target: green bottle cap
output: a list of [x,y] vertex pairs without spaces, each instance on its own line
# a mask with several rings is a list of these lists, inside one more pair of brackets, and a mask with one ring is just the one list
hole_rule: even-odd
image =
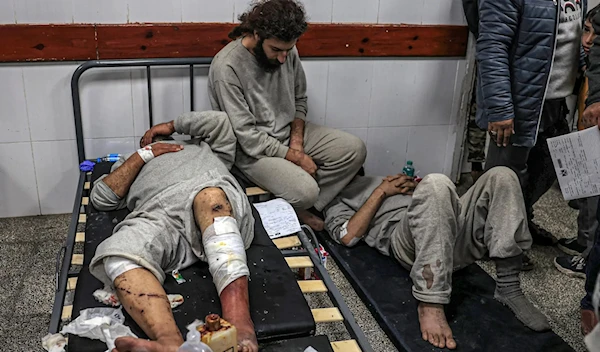
[[413,165],[413,161],[409,160],[407,161],[407,165]]

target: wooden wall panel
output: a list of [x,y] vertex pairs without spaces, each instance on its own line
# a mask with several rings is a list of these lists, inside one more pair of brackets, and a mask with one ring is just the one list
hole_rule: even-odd
[[0,25],[0,62],[23,61],[62,61],[96,59],[95,25]]
[[[0,62],[23,61],[59,61],[101,59],[197,57],[213,57],[229,40],[227,36],[233,25],[229,23],[161,23],[157,24],[90,25],[81,24],[65,25],[0,25]],[[298,47],[301,57],[465,57],[469,30],[464,26],[439,25],[435,26],[409,25],[322,24],[311,24],[306,34],[299,39]]]

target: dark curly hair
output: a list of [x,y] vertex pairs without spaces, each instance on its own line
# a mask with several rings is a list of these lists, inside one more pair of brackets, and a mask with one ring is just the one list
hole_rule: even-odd
[[256,0],[253,4],[251,9],[239,16],[240,24],[233,29],[229,34],[230,39],[235,39],[246,34],[253,34],[255,30],[262,39],[276,38],[285,42],[290,42],[300,37],[307,30],[307,25],[305,11],[303,5],[294,0]]

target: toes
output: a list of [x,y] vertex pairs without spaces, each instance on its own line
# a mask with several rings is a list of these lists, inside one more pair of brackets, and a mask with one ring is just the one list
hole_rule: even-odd
[[457,345],[456,341],[450,336],[451,337],[446,337],[446,344],[449,349],[456,349]]
[[433,334],[430,334],[429,336],[429,340],[430,344],[435,345],[433,346],[437,346],[437,336]]
[[437,347],[441,348],[445,348],[446,346],[446,338],[443,336],[439,336],[439,343]]
[[425,331],[423,331],[422,334],[422,338],[424,341],[428,341],[428,333]]

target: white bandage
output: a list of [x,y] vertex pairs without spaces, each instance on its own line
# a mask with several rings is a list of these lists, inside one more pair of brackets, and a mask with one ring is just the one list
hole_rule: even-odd
[[209,267],[209,270],[213,277],[213,281],[220,296],[223,289],[237,279],[244,276],[249,276],[249,270],[247,264],[245,248],[237,223],[235,219],[227,216],[215,218],[214,223],[206,229],[202,235],[202,240]]
[[[338,243],[344,243],[340,240],[348,234],[347,225],[348,227],[349,220],[345,222],[344,222],[340,228],[339,235]],[[362,239],[357,237],[353,237],[351,241],[347,244],[344,246],[351,247],[357,244],[357,243]]]
[[147,163],[155,157],[152,151],[152,147],[149,145],[145,147],[137,150],[137,152],[144,161],[146,163]]
[[117,256],[111,256],[104,259],[104,268],[107,275],[113,283],[117,277],[126,272],[137,268],[141,268],[141,266],[132,261],[132,260]]

